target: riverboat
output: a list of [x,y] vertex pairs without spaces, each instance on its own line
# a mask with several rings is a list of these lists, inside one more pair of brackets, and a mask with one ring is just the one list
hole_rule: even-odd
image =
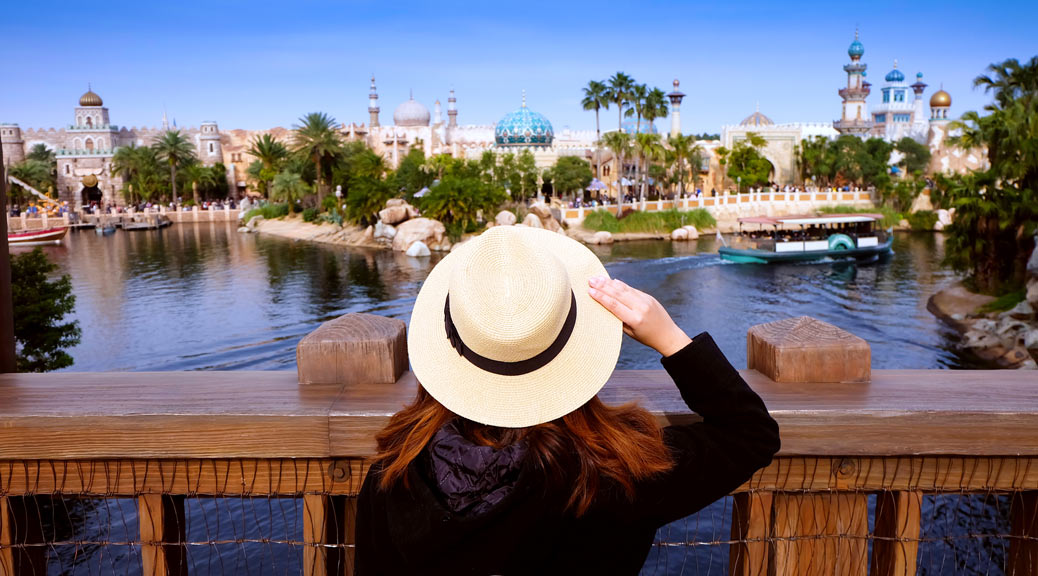
[[[734,238],[732,245],[718,248],[721,259],[737,263],[774,263],[812,261],[827,259],[861,259],[874,257],[890,253],[893,237],[893,229],[879,229],[878,224],[883,214],[830,214],[814,216],[751,217],[739,219],[740,231]],[[744,231],[747,226],[752,229]]]
[[13,232],[8,232],[8,242],[9,246],[25,246],[55,244],[60,244],[67,232],[67,227],[56,227],[47,229]]

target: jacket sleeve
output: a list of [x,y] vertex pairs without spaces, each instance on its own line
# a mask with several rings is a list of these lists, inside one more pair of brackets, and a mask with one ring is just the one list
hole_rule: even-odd
[[759,469],[768,465],[780,446],[778,425],[768,412],[763,402],[731,365],[709,335],[705,331],[679,352],[662,359],[662,364],[676,384],[687,406],[702,417],[702,421],[687,425],[671,426],[664,429],[664,440],[674,461],[673,469],[648,482],[644,490],[639,490],[635,505],[658,527],[694,513],[729,493],[747,480]]

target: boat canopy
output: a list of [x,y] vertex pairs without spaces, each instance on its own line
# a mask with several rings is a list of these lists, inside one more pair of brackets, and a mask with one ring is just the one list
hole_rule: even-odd
[[822,216],[796,215],[773,217],[764,216],[740,218],[739,222],[745,224],[778,225],[820,225],[854,223],[873,222],[883,219],[883,214],[858,213],[856,214],[829,214]]

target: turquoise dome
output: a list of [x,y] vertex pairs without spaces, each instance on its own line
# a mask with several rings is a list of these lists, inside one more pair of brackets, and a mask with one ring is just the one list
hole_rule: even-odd
[[497,124],[495,128],[495,141],[497,146],[551,146],[554,138],[553,127],[546,117],[527,108],[524,97],[523,105],[517,110],[504,116]]
[[885,77],[886,82],[902,82],[906,79],[903,73],[895,67],[893,70],[891,70]]
[[848,49],[848,54],[852,57],[856,57],[860,58],[864,53],[864,46],[859,40],[855,39],[850,45]]

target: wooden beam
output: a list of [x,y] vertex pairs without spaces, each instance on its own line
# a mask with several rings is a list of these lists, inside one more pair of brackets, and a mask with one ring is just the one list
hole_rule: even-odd
[[185,501],[183,496],[163,494],[145,494],[137,498],[143,574],[147,576],[178,576],[187,574],[186,531]]
[[14,556],[12,546],[14,539],[14,532],[13,523],[10,515],[9,502],[9,496],[0,496],[0,576],[12,576],[14,573]]
[[1011,524],[1011,539],[1006,573],[1011,576],[1033,575],[1038,573],[1038,491],[1013,493],[1011,508],[1012,519]]
[[0,576],[17,576],[43,574],[47,574],[47,547],[38,545],[45,543],[39,501],[49,496],[30,497],[16,496],[1,496],[0,501]]
[[360,383],[393,384],[408,367],[406,335],[406,325],[402,320],[376,315],[355,313],[345,315],[325,323],[299,341],[297,348],[297,370],[299,384],[355,384]]
[[777,382],[866,382],[870,381],[871,365],[870,347],[865,340],[835,326],[807,316],[801,316],[753,326],[747,332],[747,368],[758,370]]
[[303,498],[303,527],[304,553],[303,575],[308,576],[325,576],[329,574],[327,564],[327,549],[323,546],[327,543],[327,519],[330,514],[329,505],[329,497],[317,494],[305,494]]
[[733,499],[733,518],[731,530],[732,543],[729,550],[729,576],[767,576],[769,567],[769,549],[768,540],[770,536],[773,492],[756,492],[737,493]]
[[813,576],[817,575],[866,576],[868,564],[867,550],[868,528],[867,494],[854,493],[804,494],[800,493],[776,493],[774,499],[771,532],[771,569],[776,576]]
[[922,492],[878,492],[876,501],[871,575],[876,576],[914,576],[917,572],[917,562],[921,524],[921,512]]

